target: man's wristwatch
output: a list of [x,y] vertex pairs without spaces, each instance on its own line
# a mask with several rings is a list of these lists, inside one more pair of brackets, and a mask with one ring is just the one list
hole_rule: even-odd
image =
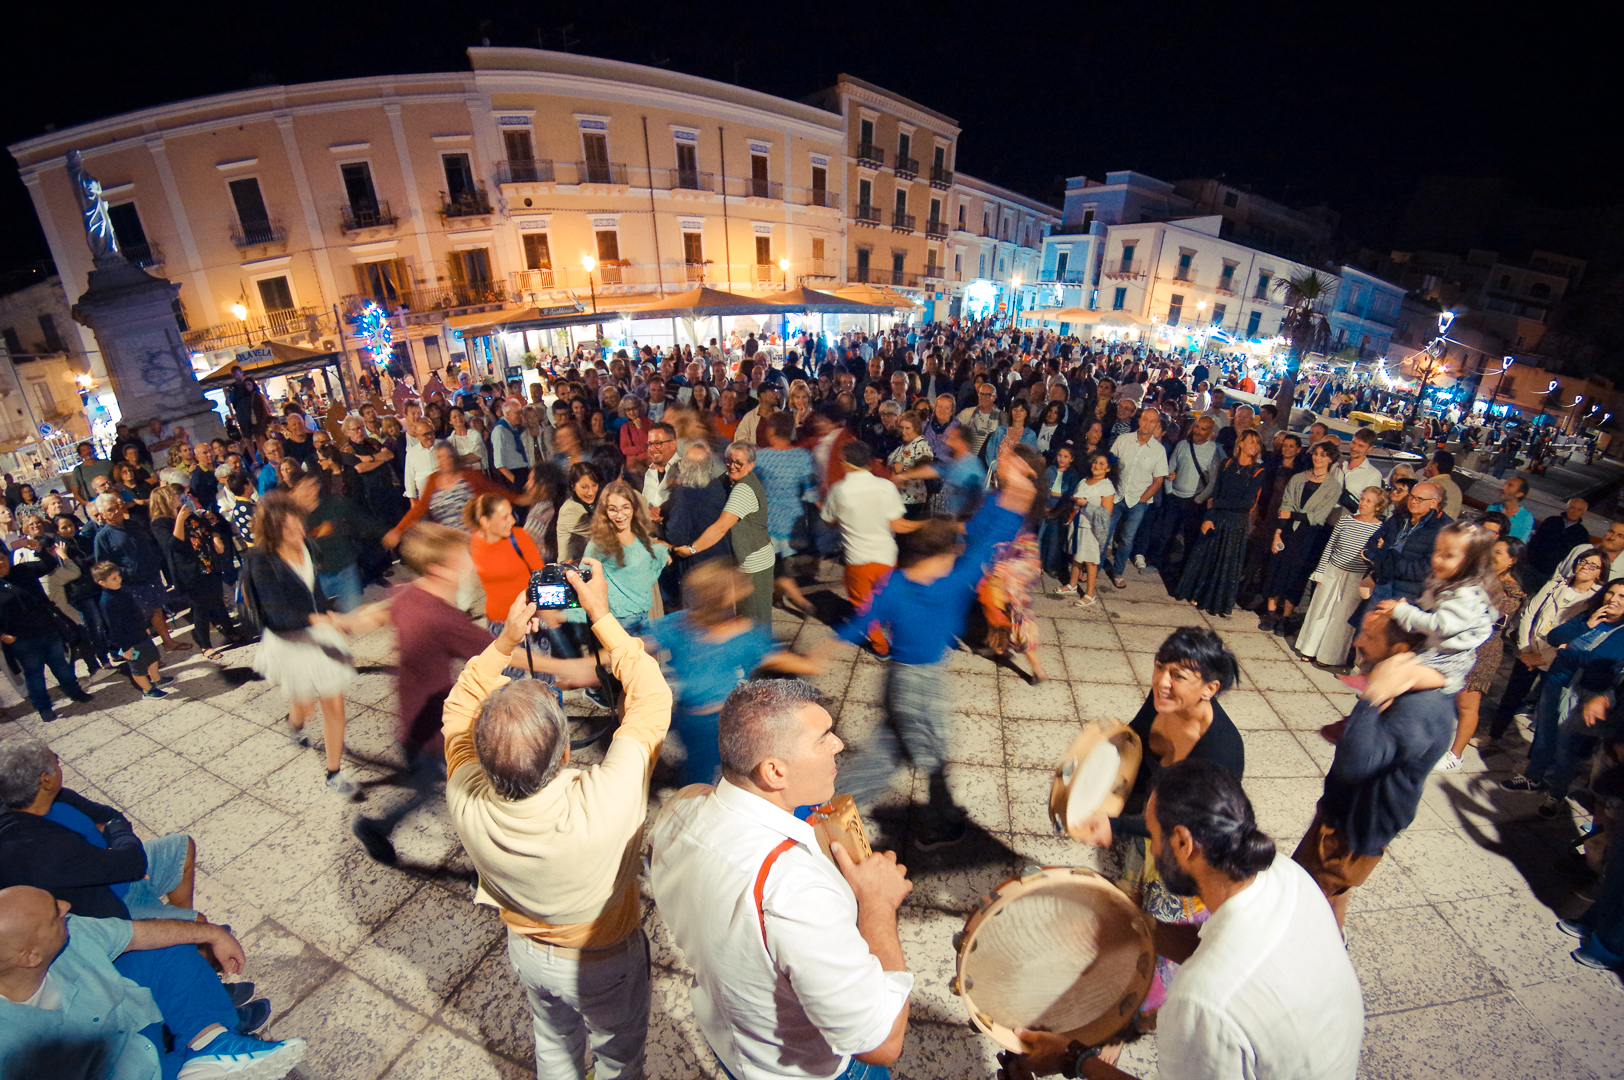
[[1060,1074],[1068,1080],[1078,1080],[1082,1075],[1082,1067],[1084,1062],[1100,1055],[1102,1049],[1098,1046],[1089,1046],[1073,1039],[1067,1049],[1067,1055],[1070,1059],[1070,1064],[1063,1067]]

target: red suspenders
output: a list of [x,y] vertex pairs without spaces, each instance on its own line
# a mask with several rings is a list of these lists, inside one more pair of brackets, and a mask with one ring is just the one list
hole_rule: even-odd
[[766,856],[756,876],[753,889],[753,896],[757,911],[764,947],[766,947],[765,916],[763,905],[765,883],[773,865],[782,854],[794,847],[796,842],[792,839],[785,839]]

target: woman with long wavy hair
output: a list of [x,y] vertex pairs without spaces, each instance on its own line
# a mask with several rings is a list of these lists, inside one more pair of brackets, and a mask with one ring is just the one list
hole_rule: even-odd
[[[590,539],[585,548],[583,557],[597,559],[602,565],[608,583],[610,610],[622,627],[634,635],[642,632],[648,622],[656,594],[658,577],[670,560],[670,548],[663,542],[655,539],[649,515],[636,491],[625,480],[615,480],[604,487],[597,499],[590,526]],[[575,608],[564,615],[567,622],[586,622],[585,612]]]

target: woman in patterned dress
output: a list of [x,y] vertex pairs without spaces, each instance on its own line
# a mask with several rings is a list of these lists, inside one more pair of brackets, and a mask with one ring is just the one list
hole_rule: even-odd
[[1453,744],[1435,767],[1435,771],[1452,771],[1460,769],[1463,750],[1476,733],[1483,693],[1489,690],[1500,669],[1503,656],[1505,628],[1515,628],[1526,596],[1519,577],[1526,551],[1525,543],[1514,537],[1503,537],[1494,544],[1492,560],[1502,594],[1498,604],[1500,619],[1495,631],[1476,651],[1476,660],[1467,677],[1464,689],[1457,696],[1457,730]]
[[[934,453],[922,434],[922,425],[916,413],[904,412],[898,421],[904,443],[890,454],[888,462],[894,476],[934,461]],[[925,480],[903,480],[899,485],[906,517],[912,521],[928,517],[929,495]]]
[[[1038,623],[1031,610],[1032,598],[1042,591],[1042,567],[1037,531],[1047,509],[1042,500],[1035,500],[1015,539],[994,546],[992,566],[978,587],[978,594],[988,625],[988,644],[997,659],[1005,660],[1014,653],[1024,653],[1032,670],[1032,683],[1041,683],[1048,677],[1040,659]],[[1039,475],[1043,467],[1042,456],[1029,446],[1018,446],[1012,451]]]

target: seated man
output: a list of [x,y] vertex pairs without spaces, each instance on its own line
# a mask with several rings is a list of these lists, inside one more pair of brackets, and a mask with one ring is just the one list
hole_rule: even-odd
[[908,1023],[913,976],[908,973],[897,933],[897,911],[912,886],[892,852],[875,852],[858,865],[837,845],[834,863],[822,854],[811,826],[793,814],[797,807],[824,803],[835,794],[835,756],[843,747],[817,691],[804,681],[767,679],[741,683],[729,696],[718,718],[723,777],[717,786],[691,785],[666,805],[654,824],[650,886],[662,915],[698,977],[690,995],[700,1030],[730,1076],[737,1079],[881,1077],[900,1055]]
[[209,945],[229,972],[240,972],[245,958],[238,943],[224,928],[194,921],[98,919],[68,915],[70,905],[38,887],[17,886],[0,890],[0,1076],[137,1080],[211,1080],[235,1075],[258,1080],[280,1079],[304,1056],[305,1040],[265,1041],[231,1032],[237,1018],[230,999],[194,945]]
[[13,737],[0,742],[0,804],[8,811],[0,814],[0,886],[29,885],[47,890],[86,918],[163,919],[198,920],[198,913],[190,909],[195,871],[195,845],[186,834],[175,833],[145,843],[136,837],[127,818],[116,809],[92,802],[64,787],[59,757],[46,745],[29,737]]

